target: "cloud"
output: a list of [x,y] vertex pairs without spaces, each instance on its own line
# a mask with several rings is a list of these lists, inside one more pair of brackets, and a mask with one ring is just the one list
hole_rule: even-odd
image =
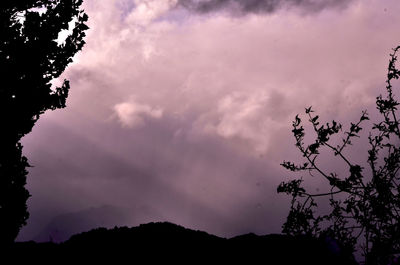
[[[369,9],[355,6],[344,13],[333,13],[329,16],[344,16],[339,21],[327,19],[324,15],[305,19],[298,14],[285,11],[279,16],[269,17],[257,16],[235,20],[223,15],[206,18],[189,18],[185,24],[174,20],[155,20],[143,27],[129,21],[115,21],[102,27],[103,19],[96,20],[96,15],[92,20],[92,41],[88,40],[88,44],[78,63],[69,73],[78,86],[84,88],[88,95],[93,91],[101,91],[97,97],[100,101],[86,106],[86,110],[97,119],[113,114],[107,112],[107,107],[115,112],[120,123],[128,127],[143,123],[144,118],[156,118],[158,112],[163,114],[158,119],[170,118],[182,123],[187,123],[186,133],[212,133],[232,141],[241,140],[247,141],[251,150],[266,152],[272,135],[285,126],[289,127],[291,118],[307,105],[314,105],[320,111],[329,111],[333,114],[343,114],[366,103],[373,103],[373,88],[382,79],[377,76],[385,71],[385,51],[391,47],[379,38],[369,41],[368,47],[363,44],[366,37],[377,32],[373,27],[366,27],[367,20],[362,17],[368,15]],[[104,14],[98,18],[110,17],[111,8],[102,8]],[[380,33],[383,39],[391,34],[389,28]],[[133,97],[139,101],[128,102],[124,99]],[[375,71],[376,75],[367,75],[363,73]],[[103,33],[104,27],[110,27],[109,31]],[[381,54],[371,51],[378,48]],[[377,64],[378,58],[383,64]],[[353,101],[354,96],[360,100]]]
[[148,24],[153,20],[170,10],[176,4],[178,0],[134,0],[135,7],[131,13],[125,18],[128,23],[133,23],[144,26]]
[[269,13],[273,13],[282,8],[290,8],[294,7],[306,12],[311,12],[311,13],[320,11],[326,8],[342,8],[348,5],[352,1],[346,0],[178,0],[178,7],[182,7],[190,11],[198,13],[208,13],[221,11],[225,11],[232,14],[239,14],[241,15],[251,13],[258,14]]
[[[31,133],[24,140],[25,153],[35,167],[30,169],[28,188],[33,196],[28,202],[32,216],[28,230],[37,231],[55,215],[76,211],[105,204],[130,209],[141,220],[151,221],[169,220],[191,228],[200,229],[223,236],[249,232],[267,233],[279,232],[290,202],[286,196],[276,194],[276,186],[290,174],[278,165],[284,160],[302,161],[295,149],[291,133],[291,120],[311,104],[325,122],[334,118],[346,124],[357,119],[362,109],[375,110],[375,96],[383,91],[389,51],[397,44],[400,6],[393,1],[385,1],[390,8],[385,10],[381,0],[352,1],[346,9],[336,9],[304,16],[293,9],[279,8],[269,16],[254,11],[252,15],[235,17],[223,12],[202,16],[177,11],[171,1],[132,1],[133,7],[121,10],[127,0],[105,1],[87,0],[84,6],[90,17],[87,44],[63,76],[71,80],[71,88],[66,109],[44,114]],[[324,165],[330,168],[337,164],[327,159]],[[143,4],[142,11],[136,8]],[[324,184],[315,180],[316,185]]]
[[133,101],[129,102],[118,103],[114,106],[114,110],[117,115],[118,119],[123,127],[129,127],[131,128],[141,126],[144,124],[146,118],[150,118],[159,119],[161,118],[163,113],[162,109],[158,108],[153,108],[149,106],[144,104],[140,104]]
[[[234,91],[224,96],[216,103],[215,112],[207,114],[198,120],[195,126],[206,133],[217,135],[229,140],[242,139],[248,142],[247,144],[254,150],[261,153],[268,149],[268,144],[270,140],[270,136],[275,132],[282,127],[282,124],[274,119],[278,116],[283,116],[288,115],[283,110],[279,111],[279,106],[275,105],[278,101],[280,97],[284,100],[281,93],[274,91],[258,91],[249,94],[243,91]],[[278,113],[271,113],[271,109],[275,109]]]

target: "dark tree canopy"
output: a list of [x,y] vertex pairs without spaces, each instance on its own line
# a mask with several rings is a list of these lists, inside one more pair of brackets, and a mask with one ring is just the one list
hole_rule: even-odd
[[[353,161],[357,159],[349,157],[345,152],[355,139],[360,138],[362,129],[370,118],[365,110],[357,122],[351,123],[348,129],[342,132],[343,126],[335,121],[328,123],[322,123],[311,107],[304,110],[315,137],[311,142],[306,143],[305,138],[306,132],[299,114],[294,118],[292,131],[296,141],[296,146],[305,160],[299,164],[287,161],[281,163],[285,168],[298,174],[307,173],[313,176],[319,176],[326,180],[327,189],[320,193],[309,192],[304,185],[302,177],[288,182],[282,182],[278,188],[278,192],[288,193],[292,198],[290,210],[286,222],[283,226],[283,232],[292,235],[306,234],[314,237],[329,236],[341,242],[342,248],[350,252],[362,249],[364,257],[364,264],[380,265],[385,264],[400,264],[400,161],[400,115],[398,111],[399,102],[392,85],[400,76],[400,71],[396,66],[399,45],[390,56],[386,82],[386,96],[379,95],[376,99],[376,106],[382,119],[372,123],[367,141],[368,148],[367,159],[364,166]],[[346,165],[348,172],[344,175],[326,170],[321,163],[320,155],[324,152],[331,153]],[[325,197],[331,209],[325,214],[317,211],[317,204]],[[340,141],[331,140],[338,136]]]
[[[1,115],[0,136],[0,244],[7,244],[13,241],[29,216],[27,209],[26,202],[30,195],[25,188],[28,163],[26,158],[22,154],[21,138],[31,131],[35,123],[46,110],[53,110],[65,107],[69,89],[69,83],[66,79],[61,87],[52,88],[51,81],[61,75],[76,53],[81,50],[84,44],[87,16],[81,8],[82,0],[1,0],[0,5],[0,67],[1,71],[0,96],[0,111]],[[72,30],[63,43],[58,42],[59,33],[64,30]],[[75,22],[73,28],[69,28],[71,21]]]

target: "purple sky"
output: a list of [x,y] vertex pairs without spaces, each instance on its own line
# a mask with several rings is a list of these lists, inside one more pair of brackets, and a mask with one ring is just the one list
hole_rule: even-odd
[[[27,187],[32,195],[28,204],[31,216],[19,239],[45,238],[56,230],[69,230],[74,232],[98,226],[135,225],[152,221],[167,221],[226,237],[251,232],[259,234],[278,233],[288,211],[289,197],[275,192],[279,182],[295,177],[278,165],[284,160],[301,161],[290,132],[292,118],[311,104],[325,120],[337,119],[345,124],[358,118],[362,109],[374,113],[374,98],[383,90],[390,49],[400,44],[400,6],[396,0],[315,1],[307,0],[287,0],[278,5],[270,4],[277,1],[255,1],[212,0],[207,3],[187,0],[86,0],[85,9],[90,17],[87,44],[62,76],[71,80],[71,89],[66,108],[43,115],[31,133],[23,139],[25,154],[32,164]],[[79,221],[68,223],[66,215],[73,216]],[[97,212],[92,219],[84,217],[93,211]],[[338,164],[321,161],[328,168]]]

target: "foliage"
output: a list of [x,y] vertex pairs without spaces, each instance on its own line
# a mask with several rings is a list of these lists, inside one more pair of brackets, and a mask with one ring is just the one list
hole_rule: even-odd
[[[28,163],[27,158],[22,155],[21,138],[30,132],[35,123],[46,110],[53,110],[65,107],[69,89],[69,82],[65,79],[63,85],[52,89],[51,81],[60,76],[75,55],[84,45],[85,32],[88,28],[84,23],[89,19],[81,8],[82,0],[3,0],[0,3],[0,64],[1,74],[0,97],[1,128],[0,133],[0,244],[8,244],[15,239],[21,227],[26,224],[28,217],[26,202],[30,195],[25,188]],[[71,21],[75,24],[63,43],[58,42],[59,33],[68,29]]]
[[[397,108],[399,103],[394,97],[392,82],[400,77],[400,72],[396,67],[397,55],[400,45],[390,55],[386,84],[386,96],[379,95],[376,99],[376,106],[383,120],[373,124],[369,132],[368,141],[368,158],[366,162],[366,169],[359,164],[351,162],[350,158],[346,156],[344,150],[352,145],[354,139],[360,137],[362,128],[369,117],[366,111],[362,112],[361,116],[357,122],[351,123],[348,131],[343,131],[343,126],[335,121],[322,125],[311,107],[305,109],[308,120],[316,135],[310,144],[305,143],[306,132],[301,119],[298,114],[292,124],[293,128],[292,132],[296,141],[296,146],[306,161],[299,165],[285,160],[281,165],[292,172],[308,172],[313,176],[318,175],[327,181],[329,191],[314,194],[307,191],[303,184],[303,179],[297,179],[287,182],[282,182],[278,187],[277,192],[289,194],[292,198],[290,210],[286,221],[283,226],[283,232],[292,235],[306,234],[315,237],[330,236],[342,243],[344,248],[353,253],[360,246],[364,256],[364,264],[390,264],[400,251],[400,178],[398,173],[400,166],[400,129]],[[348,174],[341,177],[335,172],[329,172],[323,169],[319,159],[322,151],[328,151],[347,165]],[[317,214],[317,205],[323,199],[328,199],[330,210],[325,214],[321,213]],[[331,143],[334,136],[340,136],[341,140],[340,144]]]

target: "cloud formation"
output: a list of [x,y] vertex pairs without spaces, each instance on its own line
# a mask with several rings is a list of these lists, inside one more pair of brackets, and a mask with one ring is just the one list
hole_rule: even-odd
[[148,24],[153,20],[163,14],[170,10],[172,7],[176,5],[178,0],[145,0],[147,1],[139,0],[134,0],[135,8],[129,14],[126,19],[128,23],[132,22],[138,25],[144,26]]
[[[172,221],[191,228],[200,229],[222,236],[232,236],[247,232],[264,233],[278,232],[288,210],[288,197],[276,194],[276,186],[290,174],[278,165],[284,160],[300,161],[290,131],[293,117],[311,104],[325,122],[335,118],[347,124],[358,118],[362,109],[374,110],[375,96],[383,90],[389,50],[397,44],[400,7],[394,1],[384,1],[392,8],[387,10],[380,0],[353,1],[346,9],[336,9],[305,16],[292,9],[278,8],[272,15],[254,11],[250,16],[233,17],[223,12],[201,16],[177,10],[173,0],[126,0],[104,1],[87,0],[85,8],[90,17],[87,45],[64,75],[72,81],[66,109],[44,114],[31,134],[24,139],[25,153],[35,167],[31,168],[27,186],[33,196],[29,201],[31,218],[22,235],[29,239],[29,234],[42,229],[56,215],[106,205],[129,209],[136,218],[126,225],[149,221]],[[324,166],[335,166],[331,159]]]
[[129,102],[118,103],[114,106],[114,110],[119,120],[124,127],[129,127],[131,128],[140,126],[144,124],[144,119],[148,117],[156,119],[160,119],[162,116],[162,109],[157,108],[153,108],[147,105],[138,103],[133,101]]
[[233,14],[239,14],[241,15],[251,13],[255,14],[272,13],[282,8],[297,8],[308,13],[318,12],[326,8],[342,8],[350,4],[351,0],[178,0],[178,6],[197,13],[207,13],[223,11]]

